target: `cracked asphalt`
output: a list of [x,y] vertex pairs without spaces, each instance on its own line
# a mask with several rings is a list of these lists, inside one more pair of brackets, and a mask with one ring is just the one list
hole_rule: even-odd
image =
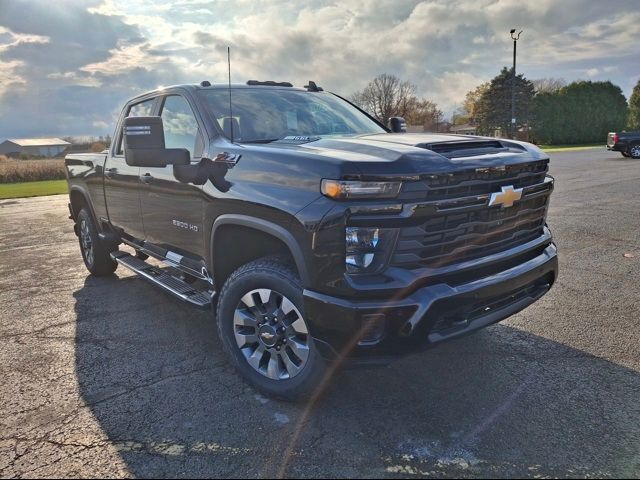
[[267,400],[245,385],[224,361],[212,316],[183,305],[120,267],[114,276],[100,279],[87,276],[67,213],[65,196],[0,201],[0,477],[375,477],[638,477],[640,468],[640,162],[599,149],[553,154],[551,171],[557,182],[548,219],[560,249],[561,276],[551,292],[536,304],[499,325],[424,353],[404,358],[385,368],[343,371],[336,376],[327,392],[316,405],[296,405]]

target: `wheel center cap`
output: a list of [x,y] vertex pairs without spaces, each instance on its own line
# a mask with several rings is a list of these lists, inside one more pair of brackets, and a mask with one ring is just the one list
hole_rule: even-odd
[[275,346],[278,340],[278,335],[275,329],[270,325],[263,325],[259,330],[259,337],[265,346],[271,347]]

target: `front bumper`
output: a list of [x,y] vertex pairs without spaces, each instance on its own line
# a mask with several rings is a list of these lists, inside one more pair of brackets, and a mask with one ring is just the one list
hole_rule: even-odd
[[[430,283],[414,290],[389,290],[384,297],[378,295],[372,299],[343,299],[307,290],[304,291],[305,311],[313,334],[323,354],[328,358],[345,356],[365,361],[377,358],[392,357],[431,346],[446,340],[456,338],[502,320],[520,311],[544,295],[551,287],[558,275],[557,248],[550,242],[545,248],[526,260],[499,272],[463,283],[453,282]],[[379,332],[379,338],[371,338],[371,331]]]

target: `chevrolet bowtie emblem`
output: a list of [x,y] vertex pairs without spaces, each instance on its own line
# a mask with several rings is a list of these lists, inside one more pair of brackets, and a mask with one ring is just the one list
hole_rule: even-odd
[[264,332],[260,334],[261,338],[268,342],[271,342],[275,337],[275,335],[267,332]]
[[520,200],[522,196],[523,190],[522,188],[516,189],[511,185],[501,187],[501,192],[496,192],[491,194],[489,201],[489,206],[500,205],[504,208],[513,206],[514,202]]

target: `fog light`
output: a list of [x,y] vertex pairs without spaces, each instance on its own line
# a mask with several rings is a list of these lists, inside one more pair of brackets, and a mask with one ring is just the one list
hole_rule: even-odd
[[345,232],[346,234],[346,262],[348,270],[355,271],[369,267],[373,263],[376,248],[379,242],[379,229],[375,228],[369,228],[347,227]]

